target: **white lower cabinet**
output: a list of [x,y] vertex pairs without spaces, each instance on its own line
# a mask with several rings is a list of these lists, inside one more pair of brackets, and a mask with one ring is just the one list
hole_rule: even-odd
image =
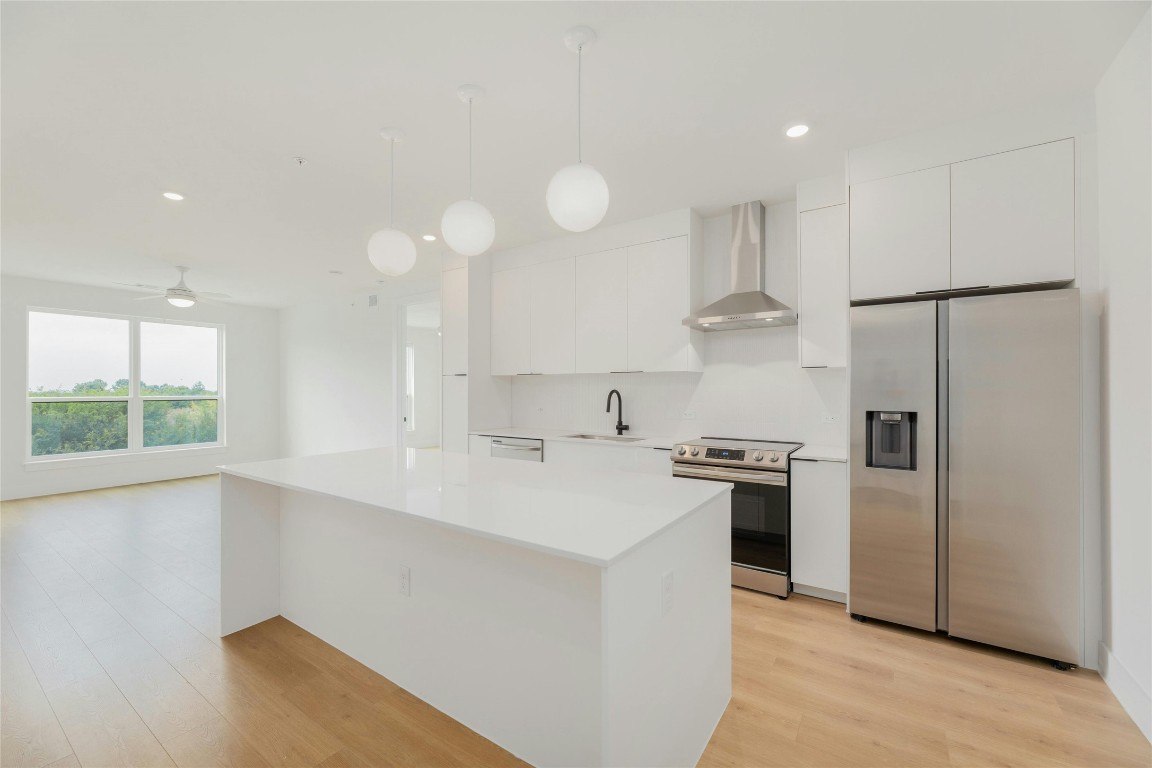
[[544,463],[584,468],[603,469],[632,469],[634,465],[634,450],[619,446],[589,445],[563,441],[544,441]]
[[484,435],[470,435],[468,442],[468,452],[470,456],[489,457],[491,448],[491,437]]
[[634,468],[637,472],[670,476],[672,475],[671,449],[655,448],[634,448],[636,464]]
[[846,596],[848,586],[848,527],[847,466],[846,462],[801,460],[791,462],[791,559],[793,584]]

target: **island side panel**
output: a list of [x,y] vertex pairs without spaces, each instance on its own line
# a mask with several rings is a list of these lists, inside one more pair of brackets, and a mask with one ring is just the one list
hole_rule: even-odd
[[[539,766],[592,766],[601,764],[600,567],[481,538],[359,504],[285,490],[282,494],[281,573],[282,615],[521,758]],[[400,567],[410,568],[410,597],[401,593]]]
[[221,477],[220,529],[221,553],[220,619],[221,635],[225,636],[280,614],[280,489],[276,486],[223,473]]
[[[685,766],[697,764],[730,699],[732,690],[730,492],[724,494],[606,569],[603,580],[604,628],[604,764],[611,766]],[[666,604],[664,578],[671,572],[671,606]]]

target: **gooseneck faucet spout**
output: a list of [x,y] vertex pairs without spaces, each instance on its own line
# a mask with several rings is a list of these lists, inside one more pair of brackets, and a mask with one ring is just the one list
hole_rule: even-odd
[[606,413],[611,413],[612,397],[614,394],[617,399],[617,421],[615,428],[618,435],[622,435],[624,431],[629,429],[628,425],[623,424],[622,415],[622,396],[618,390],[612,389],[608,395],[606,409]]

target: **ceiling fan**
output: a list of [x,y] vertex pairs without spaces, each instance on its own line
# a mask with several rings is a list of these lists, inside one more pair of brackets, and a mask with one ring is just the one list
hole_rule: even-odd
[[199,302],[213,303],[210,299],[227,299],[231,297],[227,294],[208,292],[195,292],[186,286],[184,276],[190,269],[184,266],[175,266],[181,275],[177,285],[167,288],[157,285],[116,283],[116,284],[136,288],[143,288],[164,292],[154,295],[139,297],[135,300],[166,299],[172,306],[184,308],[190,307]]

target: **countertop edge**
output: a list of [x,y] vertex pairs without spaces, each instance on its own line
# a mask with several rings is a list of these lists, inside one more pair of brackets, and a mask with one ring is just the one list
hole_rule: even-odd
[[[347,496],[305,487],[285,481],[277,481],[236,470],[233,465],[217,465],[218,472],[251,481],[262,483],[293,491],[350,503],[385,512],[395,516],[420,521],[442,528],[578,562],[606,569],[618,562],[632,552],[657,537],[681,524],[685,520],[693,516],[714,500],[715,496],[685,512],[670,524],[648,535],[607,559],[595,557],[509,537],[403,511]],[[733,485],[724,484],[730,492]]]

